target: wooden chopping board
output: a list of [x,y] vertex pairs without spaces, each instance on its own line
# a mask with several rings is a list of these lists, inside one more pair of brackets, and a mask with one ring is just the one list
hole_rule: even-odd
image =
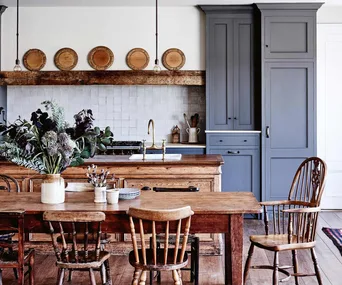
[[88,55],[88,62],[90,66],[97,70],[105,70],[111,66],[114,60],[114,55],[112,51],[107,47],[103,46],[97,46],[90,51]]
[[46,62],[46,56],[44,52],[38,49],[30,49],[24,54],[23,59],[23,63],[26,68],[31,71],[38,71],[42,69],[45,66]]
[[78,56],[76,52],[73,49],[69,48],[63,48],[59,50],[58,50],[56,54],[55,53],[54,61],[57,68],[64,71],[72,70],[77,64],[78,60]]

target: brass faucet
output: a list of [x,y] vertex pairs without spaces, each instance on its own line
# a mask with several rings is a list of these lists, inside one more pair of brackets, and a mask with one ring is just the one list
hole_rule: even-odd
[[148,148],[151,149],[158,149],[158,148],[155,144],[155,127],[153,119],[150,119],[148,123],[148,134],[150,134],[150,126],[152,123],[152,143],[151,147]]
[[145,143],[146,141],[147,140],[143,140],[143,160],[145,160],[146,156],[146,151],[147,149],[156,150],[163,150],[162,157],[163,161],[165,159],[166,147],[166,139],[163,139],[162,141],[162,145],[163,146],[159,147],[155,144],[155,127],[153,119],[150,119],[148,123],[148,134],[150,134],[150,126],[152,123],[152,144],[150,147],[146,147]]

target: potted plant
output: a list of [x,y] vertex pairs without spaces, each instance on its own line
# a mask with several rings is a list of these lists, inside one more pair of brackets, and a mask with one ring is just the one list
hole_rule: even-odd
[[41,202],[50,204],[63,203],[65,198],[64,181],[60,174],[68,167],[81,165],[84,161],[84,159],[94,155],[97,147],[97,137],[99,136],[93,128],[93,123],[94,119],[91,110],[83,110],[74,116],[75,122],[74,126],[69,127],[64,118],[64,109],[52,101],[44,101],[42,104],[46,107],[45,113],[40,109],[32,113],[30,121],[24,120],[19,117],[14,123],[8,126],[2,134],[3,140],[0,145],[0,154],[8,160],[21,166],[27,167],[45,175],[41,188]]

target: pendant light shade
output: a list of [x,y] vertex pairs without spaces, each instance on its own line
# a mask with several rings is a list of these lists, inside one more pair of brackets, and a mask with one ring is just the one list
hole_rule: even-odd
[[161,70],[161,68],[159,64],[158,53],[158,0],[156,0],[156,35],[155,33],[156,37],[156,52],[155,65],[153,69],[153,70],[155,73],[159,73]]
[[16,56],[15,65],[13,69],[13,71],[21,71],[22,69],[20,65],[19,54],[19,0],[17,0],[17,24],[16,41]]

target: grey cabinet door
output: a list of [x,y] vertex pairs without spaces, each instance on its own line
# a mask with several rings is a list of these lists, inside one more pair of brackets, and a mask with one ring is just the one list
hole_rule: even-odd
[[264,33],[265,41],[265,59],[293,59],[295,58],[302,59],[314,58],[315,39],[314,35],[315,31],[315,18],[308,16],[290,16],[266,16],[265,19]]
[[253,65],[253,31],[252,18],[248,19],[235,19],[234,24],[234,97],[233,126],[234,130],[254,130],[254,110]]
[[207,89],[207,107],[209,123],[207,127],[208,129],[217,130],[222,130],[233,129],[233,78],[234,74],[233,61],[233,20],[225,18],[208,18],[207,49],[207,77],[206,81]]
[[265,93],[263,105],[264,118],[262,142],[264,148],[263,155],[263,199],[268,200],[277,200],[287,198],[293,177],[297,168],[304,159],[315,154],[315,116],[316,112],[314,82],[314,62],[305,63],[297,62],[275,62],[265,64]]
[[222,167],[222,183],[221,192],[252,192],[260,202],[260,151],[258,147],[246,149],[234,147],[231,147],[224,150],[220,149],[210,149],[210,153],[217,154],[221,154],[224,160],[224,163]]

